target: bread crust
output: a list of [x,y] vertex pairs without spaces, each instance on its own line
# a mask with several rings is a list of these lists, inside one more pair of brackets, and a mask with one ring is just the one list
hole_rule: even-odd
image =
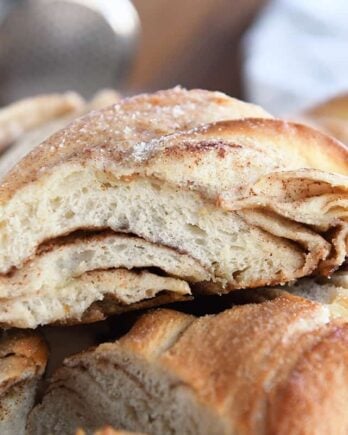
[[43,339],[36,333],[21,331],[3,331],[0,343],[0,362],[1,366],[0,371],[1,375],[0,384],[0,395],[5,393],[7,389],[20,382],[29,378],[43,374],[47,361],[48,355],[48,349]]
[[[278,434],[283,435],[291,433],[316,434],[320,435],[331,434],[343,435],[347,432],[348,426],[347,404],[348,396],[348,323],[332,326],[323,339],[300,357],[290,374],[287,383],[279,386],[276,393],[269,403],[269,420],[270,434]],[[303,416],[300,420],[297,416]]]
[[42,337],[36,333],[25,331],[12,330],[10,331],[2,331],[0,341],[0,433],[9,434],[24,435],[27,417],[33,406],[38,386],[45,369],[48,356],[48,348]]
[[[74,121],[66,128],[58,132],[38,146],[13,169],[4,179],[0,189],[0,202],[6,201],[17,191],[27,184],[35,181],[51,171],[54,167],[62,165],[67,162],[77,161],[83,164],[106,158],[111,163],[127,162],[125,166],[132,162],[139,163],[138,150],[131,147],[138,143],[175,132],[175,128],[163,123],[160,115],[154,122],[155,113],[148,113],[141,111],[141,99],[146,97],[147,104],[151,104],[151,96],[135,97],[129,101],[133,104],[129,108],[123,99],[122,106],[117,104]],[[285,147],[289,153],[295,153],[304,166],[348,175],[348,148],[334,139],[307,126],[273,119],[252,119],[259,112],[250,107],[248,119],[229,121],[219,121],[216,125],[201,129],[208,135],[226,135],[231,142],[234,136],[246,137],[250,134],[263,145],[271,138],[281,147]],[[140,164],[153,156],[161,150],[160,142],[149,145],[149,151],[142,154]],[[178,144],[176,149],[171,145],[165,152],[179,161],[183,153],[188,154],[184,147]],[[174,107],[187,104],[195,93],[178,95]],[[193,116],[192,125],[200,125],[198,112],[187,113],[182,110],[186,117]],[[204,148],[204,144],[189,150],[189,154],[196,152],[198,157]],[[203,91],[196,91],[200,97],[201,92],[208,106],[212,97]],[[189,122],[177,126],[182,130],[189,129]],[[133,113],[139,117],[140,121],[130,122]],[[130,124],[134,130],[127,136],[127,128]],[[163,91],[163,105],[168,102]],[[119,130],[114,129],[112,123],[115,123]],[[208,115],[202,116],[202,124]],[[259,113],[267,118],[267,113]],[[195,137],[190,134],[188,140]],[[212,105],[217,104],[213,98]],[[128,148],[130,153],[124,154]],[[121,119],[124,112],[125,119]],[[211,113],[209,119],[214,117]],[[167,91],[169,97],[171,91]],[[226,104],[230,101],[226,98]],[[230,115],[226,112],[226,118]],[[158,131],[160,124],[162,129]]]
[[96,154],[108,152],[108,158],[112,161],[118,155],[117,149],[124,150],[138,142],[147,141],[155,137],[160,137],[181,130],[187,130],[198,125],[221,118],[230,119],[233,112],[236,118],[248,116],[260,116],[264,118],[271,116],[261,108],[234,100],[220,93],[201,90],[187,91],[180,88],[175,88],[168,91],[160,91],[151,95],[146,94],[127,99],[123,99],[121,103],[89,114],[73,122],[66,128],[58,132],[35,149],[12,170],[5,178],[0,188],[0,202],[6,201],[17,191],[29,183],[34,181],[53,168],[68,161],[77,160],[82,162],[97,158]]
[[[1,156],[0,163],[0,180],[27,154],[44,140],[57,131],[65,127],[75,118],[85,113],[113,104],[121,98],[119,94],[115,91],[110,89],[105,89],[97,92],[91,101],[85,102],[77,94],[73,93],[47,95],[34,97],[17,102],[0,110],[0,153],[2,148],[11,142],[10,146],[5,151]],[[5,140],[1,143],[1,139]]]
[[[54,264],[47,246],[63,235],[86,228],[106,229],[134,234],[159,246],[169,247],[196,261],[208,272],[208,277],[193,279],[183,273],[179,277],[191,282],[212,281],[215,291],[222,293],[235,289],[280,284],[315,273],[329,276],[343,263],[347,252],[348,222],[348,182],[347,173],[348,151],[342,144],[308,127],[273,119],[261,109],[232,99],[220,93],[197,90],[175,89],[123,100],[114,106],[92,113],[75,121],[40,145],[9,174],[0,188],[0,206],[3,210],[3,230],[0,234],[0,269],[3,274],[4,287],[13,281],[23,284],[27,271],[23,263],[34,257],[32,264],[46,257]],[[113,265],[109,258],[108,268],[128,267],[126,263]],[[74,261],[66,261],[73,271],[67,280],[75,276]],[[84,272],[89,273],[99,268],[90,263]],[[22,268],[11,276],[11,268]],[[63,281],[64,291],[69,286]],[[73,241],[78,249],[79,240]],[[159,266],[155,263],[143,267]]]
[[84,104],[83,99],[77,94],[72,92],[68,92],[64,94],[53,94],[41,95],[34,97],[24,99],[16,102],[0,110],[0,151],[12,142],[20,137],[26,132],[41,126],[50,121],[64,116],[73,112],[77,112]]
[[[127,373],[136,383],[139,370],[144,370],[139,378],[145,391],[146,368],[166,374],[173,384],[181,386],[194,394],[196,403],[210,415],[215,415],[225,434],[242,433],[246,435],[254,435],[262,433],[278,434],[345,434],[348,428],[346,409],[348,389],[348,324],[338,321],[330,322],[328,312],[322,305],[279,291],[274,291],[270,300],[233,307],[219,314],[197,318],[177,311],[160,309],[146,314],[140,318],[131,331],[114,343],[105,343],[96,348],[65,360],[64,367],[58,371],[50,389],[53,398],[56,387],[64,387],[64,382],[80,370],[99,376],[105,376],[105,386],[112,371],[127,367]],[[129,421],[128,429],[148,431],[147,426],[141,428]],[[152,397],[150,393],[147,398],[151,403]],[[45,407],[45,398],[40,408]],[[112,402],[109,409],[112,416]],[[72,389],[79,388],[77,383]],[[140,365],[135,366],[137,360]]]

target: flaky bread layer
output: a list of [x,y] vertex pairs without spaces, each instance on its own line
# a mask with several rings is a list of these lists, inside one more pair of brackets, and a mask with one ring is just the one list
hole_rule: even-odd
[[19,269],[14,271],[9,276],[0,276],[0,301],[5,302],[18,297],[34,295],[44,291],[55,292],[67,285],[73,280],[90,271],[124,268],[129,270],[156,267],[168,276],[177,277],[193,283],[211,279],[211,274],[198,262],[191,257],[164,246],[154,244],[138,237],[114,233],[110,231],[103,231],[97,234],[87,232],[74,234],[51,242],[40,247],[39,253]]
[[[109,315],[158,303],[166,303],[179,300],[185,300],[185,296],[189,296],[191,292],[189,285],[184,280],[161,276],[146,271],[136,272],[125,269],[92,270],[71,279],[62,286],[53,289],[44,287],[35,293],[1,300],[0,323],[6,327],[35,328],[40,325],[55,323],[69,324],[95,322],[103,319]],[[162,298],[164,292],[166,297]]]

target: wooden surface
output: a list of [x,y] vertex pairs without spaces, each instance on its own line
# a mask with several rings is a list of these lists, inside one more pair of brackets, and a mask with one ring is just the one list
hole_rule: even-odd
[[142,38],[133,70],[128,82],[128,87],[131,92],[169,87],[179,84],[189,87],[202,87],[210,89],[219,89],[238,97],[243,96],[240,68],[241,62],[241,37],[262,5],[266,0],[133,0],[142,21]]

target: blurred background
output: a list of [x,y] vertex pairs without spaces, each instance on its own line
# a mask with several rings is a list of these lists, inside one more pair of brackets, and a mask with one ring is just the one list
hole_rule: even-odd
[[45,92],[75,90],[88,99],[100,88],[115,88],[126,95],[174,86],[180,84],[188,88],[197,87],[223,91],[232,96],[258,103],[275,114],[295,113],[334,95],[348,90],[348,0],[242,0],[86,0],[0,0],[0,104],[5,105],[20,98]]

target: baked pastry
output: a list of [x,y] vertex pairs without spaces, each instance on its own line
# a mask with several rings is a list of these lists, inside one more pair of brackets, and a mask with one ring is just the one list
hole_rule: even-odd
[[338,95],[312,107],[305,111],[301,116],[303,121],[310,124],[340,140],[348,146],[348,93]]
[[[196,291],[222,293],[235,289],[280,284],[314,273],[328,275],[343,263],[347,250],[348,176],[348,151],[342,144],[309,128],[273,119],[260,108],[234,100],[220,93],[177,89],[126,99],[113,106],[75,121],[39,146],[9,173],[0,187],[0,322],[7,326],[34,327],[40,324],[99,320],[110,313],[139,307],[146,303],[156,304],[156,296],[176,299],[187,296],[191,290],[187,283]],[[96,305],[99,315],[90,316]]]
[[320,304],[283,292],[270,300],[238,306],[215,315],[198,318],[177,311],[160,309],[142,316],[130,331],[116,342],[102,344],[95,348],[67,359],[54,376],[41,404],[36,406],[29,417],[28,434],[70,434],[77,426],[92,431],[105,423],[130,430],[162,435],[166,433],[179,434],[188,433],[205,435],[275,433],[281,435],[309,434],[322,435],[348,433],[347,401],[348,397],[348,324],[339,321],[329,322],[329,310]]
[[120,95],[115,91],[111,89],[105,89],[96,93],[92,100],[87,102],[83,100],[80,96],[74,93],[56,94],[33,97],[20,101],[0,110],[0,153],[3,146],[10,144],[1,155],[0,162],[0,180],[4,177],[9,170],[27,154],[34,148],[51,135],[65,126],[75,118],[91,110],[95,110],[112,104],[116,102],[120,99]]
[[83,99],[77,94],[72,92],[68,92],[64,94],[53,94],[41,95],[34,97],[24,99],[0,109],[0,151],[12,142],[16,140],[26,132],[41,126],[57,118],[63,117],[80,109],[83,104]]
[[35,395],[46,365],[47,359],[47,348],[42,338],[37,333],[18,331],[10,331],[8,332],[1,332],[0,345],[0,433],[4,435],[24,435],[27,417],[34,404]]
[[341,269],[341,271],[334,273],[330,279],[321,277],[319,278],[306,278],[299,280],[295,283],[293,285],[284,287],[283,289],[291,293],[320,303],[325,305],[329,308],[332,318],[340,317],[348,321],[348,272]]

